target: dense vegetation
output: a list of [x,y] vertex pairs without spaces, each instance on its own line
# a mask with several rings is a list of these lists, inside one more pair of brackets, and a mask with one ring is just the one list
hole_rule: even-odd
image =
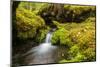
[[95,6],[89,6],[75,5],[71,5],[55,4],[41,3],[25,2],[21,2],[18,5],[17,9],[16,7],[16,17],[14,16],[16,19],[13,20],[13,38],[16,43],[14,44],[20,43],[17,41],[23,41],[32,40],[37,43],[41,43],[43,42],[45,38],[47,33],[54,28],[56,29],[53,33],[51,40],[52,45],[60,46],[64,46],[67,47],[65,51],[66,53],[67,51],[67,58],[66,55],[62,56],[62,59],[59,60],[58,63],[72,62],[89,61],[95,61],[96,57],[95,54],[95,45],[96,47],[95,40],[96,40],[95,35],[95,25],[96,21],[95,17],[96,11]]

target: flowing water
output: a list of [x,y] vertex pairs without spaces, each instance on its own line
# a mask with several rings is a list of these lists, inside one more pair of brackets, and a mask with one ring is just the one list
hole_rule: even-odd
[[26,64],[42,64],[51,63],[55,63],[56,62],[55,55],[57,47],[58,46],[55,46],[51,45],[51,40],[50,42],[52,35],[52,34],[50,31],[46,36],[45,42],[40,44],[39,46],[34,47],[29,51],[25,54],[23,55],[26,56],[24,60],[25,62],[26,60]]
[[[15,63],[18,63],[20,65],[26,65],[41,64],[56,63],[60,62],[58,61],[62,59],[67,55],[64,54],[68,54],[65,52],[67,51],[65,47],[57,46],[52,45],[51,42],[52,32],[48,32],[48,34],[46,36],[44,43],[42,43],[37,46],[33,47],[28,51],[27,51],[23,54],[19,54],[19,59],[18,56],[15,60],[14,58]],[[18,60],[17,62],[15,61]],[[21,49],[20,47],[19,49]],[[28,44],[27,45],[28,47]]]

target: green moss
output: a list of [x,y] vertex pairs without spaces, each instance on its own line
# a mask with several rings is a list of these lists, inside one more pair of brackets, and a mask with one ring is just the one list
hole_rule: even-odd
[[64,5],[65,13],[66,18],[68,18],[75,22],[79,22],[83,21],[89,17],[94,17],[95,15],[96,10],[95,12],[95,6],[85,6],[71,5]]
[[68,32],[70,31],[65,30],[67,29],[61,28],[59,29],[53,33],[52,38],[51,40],[52,44],[63,45],[67,46],[71,45],[71,41],[70,41]]
[[95,6],[84,6],[80,5],[82,6],[78,5],[64,5],[64,9],[71,10],[75,13],[73,14],[81,14],[83,12],[91,10],[91,11],[95,11]]
[[59,63],[65,63],[68,62],[66,63],[73,62],[83,62],[85,57],[85,56],[79,53],[75,56],[75,57],[70,60],[62,59],[64,60],[59,61]]
[[76,57],[73,59],[71,60],[74,62],[80,62],[84,61],[85,56],[79,53],[78,53]]
[[[58,45],[63,45],[64,42],[65,45],[70,44],[71,45],[67,51],[68,53],[68,57],[64,58],[63,56],[63,59],[60,60],[59,63],[74,62],[89,61],[95,61],[95,19],[94,17],[90,17],[88,18],[84,21],[81,23],[74,23],[76,22],[68,23],[62,23],[55,21],[52,22],[56,25],[56,26],[58,30],[57,30],[53,33],[55,34],[53,38],[53,41],[51,41],[55,43],[54,44],[56,43],[57,46]],[[62,32],[64,31],[67,30],[67,35],[64,33]],[[69,42],[68,44],[68,41],[66,41],[68,38]],[[59,41],[58,42],[58,44],[55,42]],[[63,31],[60,30],[63,29]],[[62,35],[59,35],[60,34]]]
[[93,44],[95,41],[95,35],[94,31],[96,30],[91,30],[89,29],[87,30],[83,28],[79,28],[81,29],[75,29],[71,30],[71,32],[70,37],[74,44],[78,44],[80,46],[78,47],[82,47],[79,49],[83,50],[88,48],[91,42]]
[[85,56],[85,60],[88,61],[95,61],[96,57],[95,48],[90,48],[86,49],[83,53]]
[[40,43],[44,42],[45,39],[48,32],[49,32],[50,28],[49,27],[45,27],[47,28],[41,29],[39,30],[38,34],[37,34],[35,39],[36,41],[36,42]]
[[[40,43],[44,42],[44,41],[49,30],[53,28],[54,28],[58,29],[54,31],[52,35],[51,41],[52,45],[54,45],[62,47],[64,46],[65,48],[64,53],[62,53],[62,56],[60,61],[57,61],[61,63],[69,62],[73,62],[90,61],[94,61],[95,59],[95,7],[93,6],[85,6],[61,5],[51,4],[43,3],[41,4],[37,3],[25,2],[21,2],[17,9],[16,14],[16,21],[14,21],[14,25],[17,27],[15,28],[17,31],[17,37],[24,40],[25,39],[31,39],[32,37],[32,41],[34,41],[36,43]],[[47,26],[45,23],[46,20]],[[80,23],[77,22],[80,21]],[[66,45],[67,47],[67,48],[65,47]],[[40,16],[41,14],[41,18]]]
[[34,13],[34,14],[38,14],[38,12],[44,8],[46,5],[47,7],[47,3],[39,3],[41,4],[37,3],[27,2],[21,2],[19,5],[20,8],[22,9],[23,8],[28,10]]
[[61,23],[57,21],[53,21],[53,23],[58,29],[63,28],[65,28],[67,24],[65,23]]
[[75,57],[77,54],[78,53],[80,52],[79,48],[77,44],[76,44],[70,48],[69,52],[71,56],[71,57]]
[[16,20],[17,32],[18,30],[17,36],[22,39],[32,38],[35,37],[35,36],[37,32],[35,32],[39,29],[43,28],[45,25],[45,24],[44,20],[40,17],[34,14],[30,11],[25,9],[22,9],[18,8],[16,13],[16,17],[17,21]]

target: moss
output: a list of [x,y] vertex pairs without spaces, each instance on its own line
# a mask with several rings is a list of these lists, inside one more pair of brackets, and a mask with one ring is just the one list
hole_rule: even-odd
[[69,52],[72,57],[75,57],[77,54],[78,53],[80,52],[79,48],[77,44],[76,44],[70,48]]
[[80,62],[84,61],[85,56],[80,53],[78,53],[76,57],[73,59],[71,60],[74,62]]
[[62,45],[69,46],[71,45],[71,41],[70,41],[68,32],[70,31],[65,30],[67,29],[61,28],[59,29],[53,33],[52,38],[51,40],[52,44]]
[[85,6],[71,5],[64,5],[65,13],[65,17],[71,19],[69,20],[73,20],[70,22],[74,21],[75,22],[79,22],[83,21],[89,17],[92,17],[90,16],[94,17],[95,15],[96,10],[95,12],[95,6]]
[[40,17],[34,14],[30,11],[25,9],[22,9],[18,8],[16,13],[16,17],[17,21],[16,20],[17,32],[18,30],[17,36],[22,39],[32,38],[35,37],[35,36],[37,32],[36,33],[37,29],[40,29],[44,27],[45,25],[45,24],[44,20]]
[[[57,29],[53,32],[51,40],[52,45],[60,46],[61,47],[65,47],[64,51],[62,53],[61,60],[57,62],[63,63],[68,62],[73,62],[90,61],[94,61],[95,59],[95,7],[93,6],[80,6],[66,5],[52,4],[42,3],[42,4],[27,2],[21,2],[17,9],[16,14],[16,21],[13,22],[16,27],[17,32],[16,33],[18,38],[23,39],[23,41],[27,41],[27,40],[32,38],[32,42],[33,40],[37,45],[37,43],[41,43],[44,42],[45,39],[47,34],[50,29],[55,28]],[[79,22],[81,23],[78,23]],[[53,27],[54,26],[56,27]]]
[[[68,23],[62,23],[55,21],[53,21],[54,25],[56,26],[58,30],[57,30],[53,33],[55,34],[53,38],[53,39],[52,43],[53,41],[55,45],[55,42],[56,44],[57,45],[61,45],[62,47],[64,41],[65,46],[66,45],[70,44],[71,45],[67,51],[68,53],[68,57],[66,58],[61,59],[59,62],[60,63],[70,62],[74,62],[89,61],[94,61],[95,59],[95,19],[94,17],[90,17],[88,18],[84,21],[81,23],[74,23],[76,22]],[[64,30],[65,32],[67,29],[67,33],[66,31],[67,34],[63,33]],[[69,44],[68,41],[65,41],[68,39],[69,40]],[[62,28],[63,30],[62,32],[61,30]],[[58,41],[57,44],[56,41],[57,41]],[[59,35],[60,34],[62,35]]]
[[45,27],[47,28],[40,29],[37,35],[36,36],[35,41],[36,39],[36,42],[40,43],[44,42],[45,39],[48,32],[49,32],[50,28],[49,27]]
[[57,21],[53,21],[53,23],[58,29],[63,28],[65,28],[67,24],[65,23],[61,23]]
[[68,62],[66,63],[73,62],[83,62],[85,57],[85,56],[79,53],[75,56],[75,57],[70,60],[62,59],[64,60],[59,61],[59,63],[65,63]]
[[[38,3],[26,2],[21,2],[19,5],[19,7],[29,10],[35,14],[39,14],[37,13],[45,7],[43,6],[47,6],[47,3],[42,3],[38,4]],[[33,8],[33,6],[34,6],[34,7]]]
[[95,6],[84,6],[80,5],[82,6],[78,5],[64,5],[65,10],[66,9],[73,10],[75,14],[81,14],[83,11],[87,11],[91,9],[91,10],[95,10]]
[[85,56],[85,60],[88,61],[95,61],[96,57],[95,48],[90,48],[86,49],[83,53]]
[[91,42],[93,44],[95,41],[95,35],[94,30],[90,30],[90,29],[87,30],[83,28],[79,28],[81,29],[75,29],[71,30],[71,32],[70,37],[72,41],[74,44],[78,44],[80,46],[78,47],[82,47],[80,49],[82,50],[87,49],[90,45]]

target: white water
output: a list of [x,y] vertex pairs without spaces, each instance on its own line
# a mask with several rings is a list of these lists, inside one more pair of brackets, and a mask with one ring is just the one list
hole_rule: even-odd
[[[52,34],[50,31],[46,36],[45,42],[41,44],[38,46],[32,48],[26,55],[27,55],[29,56],[25,59],[27,59],[31,58],[30,62],[28,59],[27,62],[28,60],[30,64],[41,64],[50,63],[54,63],[55,62],[54,57],[54,55],[55,49],[58,47],[51,45],[51,40]],[[32,58],[33,56],[33,60]],[[31,55],[28,55],[29,54]]]
[[49,32],[46,37],[45,42],[46,43],[50,43],[51,42],[51,38],[52,36],[50,32]]

